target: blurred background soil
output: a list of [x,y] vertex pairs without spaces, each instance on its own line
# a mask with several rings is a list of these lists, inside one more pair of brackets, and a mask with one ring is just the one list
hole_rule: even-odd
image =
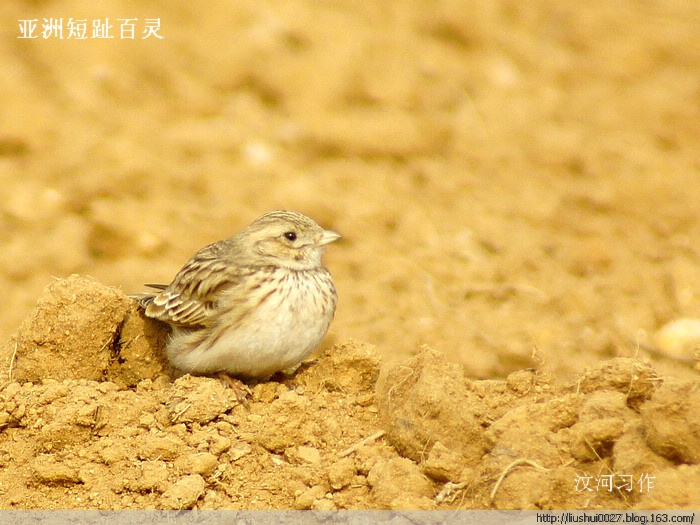
[[[509,1],[460,1],[208,2],[205,6],[180,0],[169,2],[10,0],[0,3],[0,285],[4,291],[0,322],[0,340],[9,341],[52,279],[79,272],[126,293],[142,291],[144,282],[168,282],[185,261],[203,245],[230,236],[267,210],[296,208],[345,237],[324,256],[340,291],[338,310],[323,350],[352,338],[375,345],[386,368],[417,354],[424,344],[443,353],[472,379],[500,379],[530,367],[566,383],[613,357],[650,358],[658,376],[696,382],[691,343],[668,359],[654,334],[672,320],[698,317],[700,298],[698,196],[700,189],[700,3],[677,0],[639,2]],[[19,20],[51,18],[105,20],[115,25],[111,40],[55,38],[20,39]],[[136,18],[136,40],[119,39],[119,18]],[[0,507],[30,506],[32,490],[14,500],[0,490]],[[140,39],[146,19],[160,18],[160,38]],[[62,497],[65,479],[47,480],[61,489],[46,500],[71,507],[81,504]],[[390,506],[385,500],[364,501],[361,494],[347,499],[347,507]],[[155,482],[125,491],[168,492]],[[233,505],[230,499],[212,499],[211,507]],[[258,506],[290,505],[289,500],[271,500]],[[205,470],[182,470],[207,480]],[[563,501],[559,505],[584,506],[584,500]],[[130,505],[157,505],[137,498]],[[129,505],[111,498],[102,505]],[[419,481],[418,500],[426,495]]]

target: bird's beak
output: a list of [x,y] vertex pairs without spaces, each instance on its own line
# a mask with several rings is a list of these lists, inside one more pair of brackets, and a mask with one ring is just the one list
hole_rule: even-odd
[[318,242],[318,246],[323,246],[331,243],[341,238],[341,235],[331,230],[324,230]]

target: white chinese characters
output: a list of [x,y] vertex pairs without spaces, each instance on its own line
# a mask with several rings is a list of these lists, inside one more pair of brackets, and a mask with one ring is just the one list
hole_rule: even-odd
[[159,32],[161,28],[160,18],[149,18],[141,20],[137,18],[118,18],[112,23],[109,18],[88,20],[89,19],[59,18],[43,18],[41,23],[36,19],[18,19],[20,35],[16,38],[23,39],[58,39],[75,40],[98,39],[142,40],[152,38],[161,39],[165,38]]
[[655,488],[655,481],[656,477],[648,474],[642,474],[635,480],[631,474],[609,474],[592,476],[584,475],[577,475],[575,479],[576,487],[576,492],[580,492],[607,491],[611,492],[614,490],[632,492],[637,484],[640,493],[647,492]]

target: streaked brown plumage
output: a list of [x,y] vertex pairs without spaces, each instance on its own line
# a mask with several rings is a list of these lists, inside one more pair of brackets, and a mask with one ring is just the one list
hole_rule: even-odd
[[170,324],[173,330],[166,352],[173,365],[183,371],[198,374],[226,373],[235,376],[265,378],[277,371],[295,366],[317,347],[326,333],[334,314],[337,297],[332,277],[321,261],[324,246],[338,239],[338,233],[323,229],[303,214],[292,211],[273,211],[262,216],[235,236],[204,247],[187,262],[169,285],[150,285],[162,291],[137,296],[147,316]]

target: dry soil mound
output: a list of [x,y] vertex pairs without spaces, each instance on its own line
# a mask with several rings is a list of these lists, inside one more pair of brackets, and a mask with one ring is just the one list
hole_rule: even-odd
[[89,278],[74,276],[49,284],[33,312],[3,349],[8,379],[0,391],[0,508],[155,509],[302,509],[419,508],[423,509],[480,508],[690,508],[700,506],[697,488],[700,476],[700,382],[661,378],[648,363],[626,358],[614,359],[581,374],[575,381],[558,387],[549,375],[533,370],[516,371],[505,380],[471,380],[462,368],[426,346],[409,361],[393,367],[377,387],[380,363],[373,346],[352,341],[336,345],[314,361],[303,365],[292,377],[281,376],[254,386],[248,406],[237,404],[234,394],[215,378],[178,376],[163,360],[162,349],[167,333],[161,325],[143,319],[126,296]]

